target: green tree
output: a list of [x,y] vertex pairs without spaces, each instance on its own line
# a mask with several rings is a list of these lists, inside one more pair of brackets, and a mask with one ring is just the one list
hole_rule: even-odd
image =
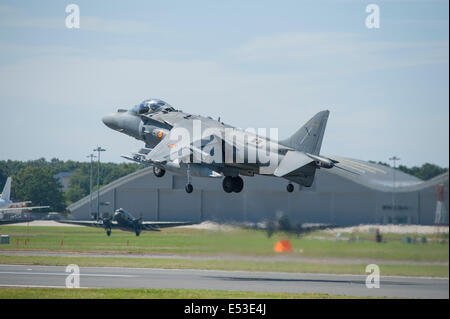
[[379,161],[378,162],[371,160],[367,161],[370,163],[377,164],[389,167],[391,166],[387,163]]
[[[435,164],[425,163],[420,167],[414,166],[410,168],[404,165],[400,165],[395,169],[397,169],[405,173],[416,177],[423,180],[427,180],[431,179],[448,171],[448,168],[443,168]],[[369,163],[379,164],[385,166],[390,167],[390,165],[386,163],[378,161],[378,162],[370,160],[369,159]]]
[[5,183],[7,178],[6,174],[2,168],[0,166],[0,190],[2,190],[2,186],[3,187]]
[[61,212],[65,210],[65,206],[64,197],[62,192],[60,183],[54,178],[52,170],[48,167],[42,167],[38,166],[29,166],[20,170],[17,174],[13,176],[13,180],[11,189],[12,197],[16,200],[31,201],[33,205],[49,205],[51,210]]
[[90,176],[89,169],[87,165],[82,165],[82,166],[74,170],[70,180],[69,186],[66,192],[66,199],[70,202],[74,202],[89,194],[90,182]]
[[84,189],[82,189],[79,185],[75,185],[68,188],[64,195],[66,199],[69,203],[75,202],[87,195]]
[[441,174],[442,174],[449,170],[446,168],[442,168],[436,165],[428,163],[426,163],[419,167],[415,166],[411,168],[405,167],[407,166],[400,165],[398,169],[406,173],[414,176],[423,180],[428,180]]

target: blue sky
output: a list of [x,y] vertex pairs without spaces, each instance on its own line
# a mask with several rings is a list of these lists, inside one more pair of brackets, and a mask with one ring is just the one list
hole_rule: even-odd
[[[28,160],[40,157],[81,160],[98,144],[109,150],[102,155],[106,161],[122,162],[120,155],[140,149],[141,142],[110,130],[101,123],[101,117],[121,107],[127,108],[149,97],[158,97],[187,112],[222,118],[227,123],[241,127],[278,127],[280,139],[289,136],[318,111],[328,108],[331,112],[322,148],[323,154],[386,162],[394,154],[401,158],[401,164],[412,166],[430,162],[449,167],[449,95],[448,0],[401,0],[379,1],[348,0],[344,1],[153,1],[0,1],[0,99],[2,144],[0,159]],[[366,7],[370,2],[380,6],[380,29],[369,29],[365,27]],[[71,2],[80,7],[80,29],[67,29],[65,8]]]

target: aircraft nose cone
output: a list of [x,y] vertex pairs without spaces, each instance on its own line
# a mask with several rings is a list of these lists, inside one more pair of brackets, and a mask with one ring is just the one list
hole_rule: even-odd
[[129,114],[125,112],[119,112],[117,113],[113,113],[106,115],[102,118],[103,123],[109,128],[122,133],[132,136],[136,138],[140,138],[140,129],[139,131],[140,123],[140,118],[136,116]]
[[107,126],[112,129],[116,129],[118,128],[116,115],[113,113],[111,114],[105,115],[102,119],[103,123]]

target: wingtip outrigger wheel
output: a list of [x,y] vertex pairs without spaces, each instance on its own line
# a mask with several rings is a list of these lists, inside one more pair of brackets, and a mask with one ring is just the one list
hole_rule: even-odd
[[286,188],[289,193],[293,192],[294,188],[294,185],[291,183],[289,183]]

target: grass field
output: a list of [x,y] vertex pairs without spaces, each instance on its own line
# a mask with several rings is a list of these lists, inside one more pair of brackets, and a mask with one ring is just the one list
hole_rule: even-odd
[[[81,267],[95,266],[104,267],[126,267],[149,268],[182,269],[230,270],[305,273],[353,274],[362,275],[366,275],[365,270],[367,264],[326,263],[282,261],[278,262],[269,262],[219,259],[207,260],[149,258],[103,257],[99,258],[87,257],[21,256],[0,256],[0,263],[5,264],[43,265],[66,266],[73,263]],[[380,272],[385,276],[393,275],[410,276],[439,277],[449,277],[449,267],[441,265],[419,265],[397,264],[377,264],[380,268]]]
[[[112,236],[108,238],[103,230],[94,228],[74,227],[51,227],[1,226],[0,234],[10,234],[10,245],[0,245],[0,250],[50,250],[55,251],[141,253],[164,253],[202,255],[212,255],[229,254],[259,256],[274,256],[273,247],[278,240],[286,238],[286,234],[276,234],[269,239],[263,231],[239,229],[228,231],[213,231],[183,228],[168,229],[160,232],[144,232],[137,238],[133,233],[114,230]],[[403,243],[400,238],[389,240],[383,243],[376,243],[361,235],[360,242],[345,240],[340,241],[316,239],[317,236],[322,237],[326,234],[316,232],[304,237],[291,236],[290,238],[294,251],[291,255],[298,256],[320,258],[365,258],[381,260],[444,262],[449,262],[449,249],[448,240],[444,243],[434,242],[411,244]],[[385,237],[389,238],[388,233]]]
[[249,298],[254,299],[338,299],[356,299],[361,297],[353,297],[327,294],[307,293],[296,294],[290,293],[270,293],[248,292],[225,291],[219,290],[196,290],[174,289],[126,289],[122,288],[108,289],[104,288],[100,289],[73,289],[51,288],[29,288],[9,287],[7,288],[0,288],[0,299],[176,299],[180,298],[191,299],[245,299]]
[[[338,241],[332,240],[332,235],[324,232],[316,232],[303,237],[290,236],[290,240],[295,251],[288,256],[318,258],[318,261],[280,260],[247,260],[237,258],[241,256],[274,256],[273,247],[278,240],[286,238],[286,234],[276,234],[269,239],[264,232],[255,230],[237,229],[229,231],[216,231],[185,228],[175,228],[157,232],[144,232],[138,238],[132,232],[114,231],[111,237],[106,236],[102,229],[82,227],[52,227],[2,226],[0,233],[10,235],[10,245],[0,245],[0,250],[4,253],[0,257],[0,263],[9,264],[52,265],[66,265],[73,262],[81,266],[106,266],[131,267],[233,270],[294,272],[306,273],[365,274],[366,263],[354,259],[376,260],[384,275],[449,277],[449,265],[415,264],[413,262],[449,262],[449,243],[432,242],[411,244],[403,243],[399,234],[386,234],[387,242],[377,244],[371,240],[370,234],[361,234],[359,242],[345,239]],[[121,257],[95,256],[21,256],[7,255],[7,250],[78,252],[120,253]],[[152,258],[127,258],[127,253],[138,254],[152,253]],[[206,256],[213,257],[207,259],[187,258],[191,256]],[[164,258],[166,253],[176,254],[180,257]],[[325,259],[339,258],[339,263]],[[398,263],[392,264],[393,259]]]
[[[144,232],[138,238],[132,232],[114,231],[109,238],[102,229],[82,227],[0,226],[0,234],[10,234],[10,244],[0,246],[0,264],[53,265],[64,266],[74,263],[81,267],[96,266],[189,269],[268,271],[299,273],[365,274],[366,263],[356,259],[376,260],[383,276],[391,275],[445,277],[449,277],[449,255],[448,234],[443,242],[430,240],[426,243],[407,244],[403,243],[399,234],[383,234],[387,242],[379,243],[373,242],[371,234],[358,233],[359,241],[348,239],[355,235],[343,234],[340,241],[336,241],[333,234],[325,232],[315,232],[299,238],[278,233],[269,239],[263,231],[240,229],[228,231],[217,231],[186,228],[175,228],[157,232]],[[345,296],[309,293],[302,294],[238,292],[215,290],[153,289],[75,289],[0,287],[0,299],[59,298],[111,298],[115,299],[126,298],[164,299],[179,298],[293,298],[298,299],[315,298],[349,298]],[[289,238],[295,251],[288,256],[297,257],[307,257],[319,260],[315,262],[287,258],[272,260],[274,246],[277,240]],[[32,256],[8,255],[8,251],[48,251],[65,253],[69,256]],[[98,256],[70,256],[73,252],[106,253]],[[152,254],[152,258],[136,258],[136,254],[140,255]],[[240,256],[259,258],[265,257],[257,261]],[[115,253],[121,256],[108,256],[107,253]],[[332,263],[332,258],[338,258],[339,262]],[[175,254],[170,259],[164,254]],[[440,262],[445,264],[428,264],[432,262]]]

